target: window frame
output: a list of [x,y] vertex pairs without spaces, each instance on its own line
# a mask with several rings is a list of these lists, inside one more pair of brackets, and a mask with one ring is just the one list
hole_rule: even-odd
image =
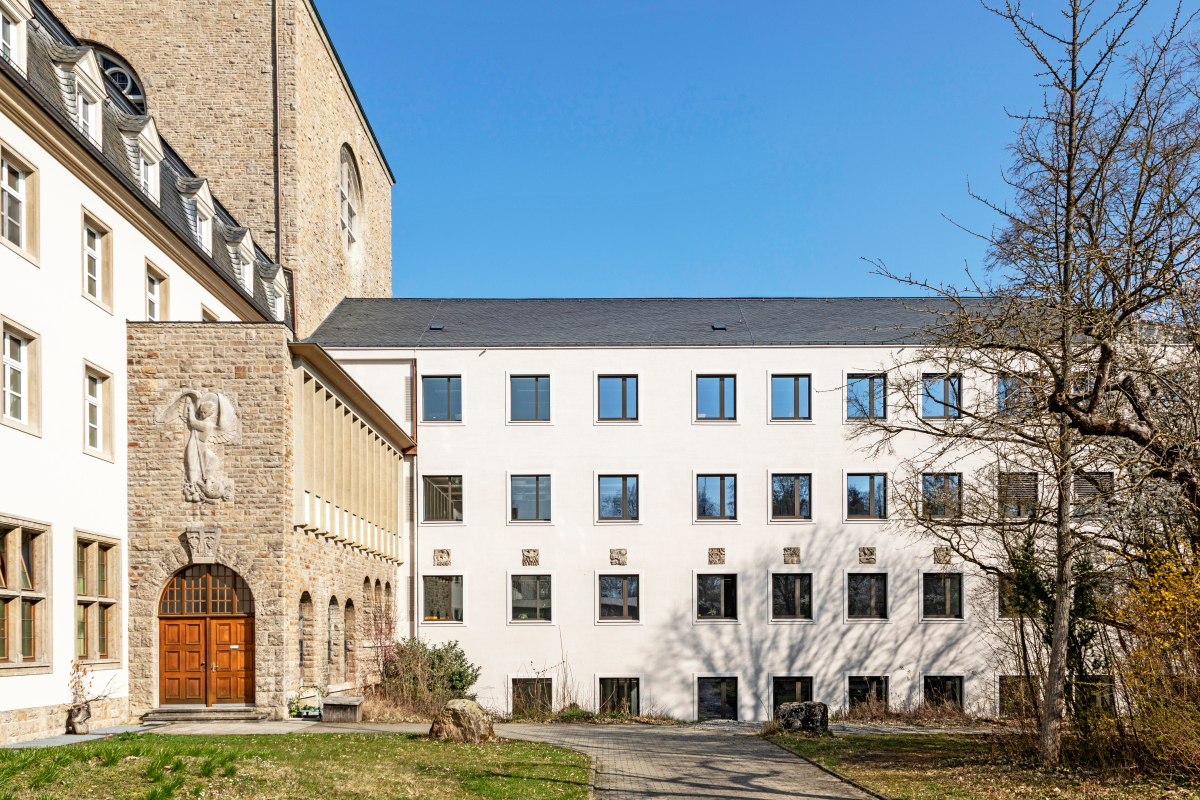
[[[13,243],[0,229],[0,243],[34,265],[40,267],[40,191],[40,172],[33,164],[0,139],[0,191],[4,196],[11,192],[7,182],[7,168],[21,173],[17,194],[21,204],[21,219],[18,224],[21,231],[22,240],[20,244]],[[0,196],[0,228],[7,228],[7,204]]]
[[7,357],[0,357],[0,403],[4,404],[0,411],[0,424],[38,437],[42,436],[41,423],[42,418],[41,371],[41,337],[34,331],[0,314],[0,346],[7,341],[6,336],[11,336],[24,342],[24,365],[23,374],[25,401],[24,405],[25,419],[18,420],[8,415],[8,397],[7,384],[8,378]]
[[[1016,522],[1033,519],[1036,515],[1041,502],[1042,486],[1041,472],[1015,471],[997,471],[997,493],[996,497],[1001,519],[1010,519]],[[1003,476],[1013,476],[1033,476],[1034,497],[1029,508],[1029,513],[1025,514],[1008,515],[1005,511],[1006,505]],[[1022,503],[1018,502],[1018,512]]]
[[803,679],[807,678],[811,684],[811,690],[814,701],[819,697],[818,690],[818,677],[815,671],[810,670],[808,671],[768,672],[767,676],[768,682],[768,696],[767,703],[773,717],[775,706],[776,708],[774,693],[774,683],[776,679]]
[[[465,423],[465,415],[463,391],[463,376],[459,374],[423,374],[418,375],[419,389],[417,401],[418,405],[419,425],[461,425]],[[426,418],[425,383],[426,379],[443,380],[449,380],[457,377],[459,381],[459,405],[460,419],[431,420]],[[447,384],[447,415],[449,418],[450,404],[450,392]]]
[[[801,469],[768,469],[766,475],[767,480],[766,505],[766,519],[768,524],[775,525],[812,525],[816,523],[814,510],[816,505],[814,484],[815,476],[812,472]],[[784,477],[807,476],[809,480],[809,517],[774,517],[774,480],[775,476]]]
[[[816,574],[813,568],[796,565],[787,565],[782,567],[769,567],[766,572],[766,598],[768,613],[768,625],[816,625],[818,618],[817,585]],[[810,577],[810,601],[811,617],[806,619],[802,618],[775,618],[773,610],[773,603],[774,595],[773,591],[774,579],[775,575],[799,575],[807,573]]]
[[602,707],[601,679],[636,679],[638,682],[639,704],[639,713],[641,712],[642,704],[642,696],[645,692],[646,688],[645,673],[637,673],[597,672],[593,678],[593,687],[595,694],[595,707],[599,712]]
[[[465,525],[467,521],[467,509],[465,501],[465,486],[467,482],[466,475],[462,474],[439,473],[437,474],[422,472],[418,476],[418,495],[415,499],[418,504],[420,525],[443,526],[458,526]],[[455,477],[460,478],[459,499],[462,509],[462,519],[430,520],[425,518],[425,478],[451,478]]]
[[[962,624],[968,622],[968,589],[965,570],[951,565],[938,565],[938,568],[927,568],[923,567],[918,569],[918,619],[919,623],[938,624]],[[957,617],[939,616],[929,616],[925,615],[924,590],[926,575],[948,575],[959,575],[960,585],[960,602],[961,616]]]
[[[113,279],[112,230],[87,209],[83,207],[81,222],[81,293],[83,297],[109,314],[113,314]],[[96,288],[98,294],[92,295],[88,290],[88,256],[93,253],[97,260]],[[88,248],[88,233],[90,229],[97,237],[97,247]]]
[[[554,488],[555,484],[554,473],[550,471],[514,471],[505,473],[507,503],[506,508],[506,524],[515,525],[551,526],[555,524],[553,513],[554,503]],[[551,515],[550,519],[512,519],[513,488],[512,479],[516,477],[525,477],[548,478],[550,482],[550,493]],[[540,496],[538,502],[538,511],[540,514]],[[537,490],[540,495],[540,482]]]
[[[889,418],[890,411],[888,399],[890,383],[887,372],[880,372],[876,370],[847,371],[842,372],[841,412],[844,424],[857,424],[860,420],[875,419],[885,420]],[[870,415],[866,416],[853,416],[849,414],[850,381],[869,377],[872,381],[869,391],[871,392],[872,412],[874,407],[875,386],[874,381],[878,379],[883,379],[882,394],[883,412],[881,416]]]
[[[120,574],[121,556],[121,544],[118,538],[75,528],[73,544],[77,553],[80,547],[84,547],[85,591],[80,593],[76,580],[73,595],[73,604],[76,609],[83,608],[86,628],[86,655],[76,656],[81,662],[99,669],[120,667],[122,663],[120,624],[122,601],[120,596],[121,582],[112,578]],[[105,582],[109,590],[106,594],[99,593],[99,555],[102,548],[107,553],[106,558],[108,576]],[[101,655],[99,645],[101,624],[100,615],[106,615],[107,655]],[[77,618],[73,613],[73,641],[78,641],[75,627]],[[73,653],[77,652],[73,644]]]
[[[790,425],[801,424],[810,425],[815,424],[813,409],[813,392],[812,388],[813,378],[812,374],[808,372],[779,372],[769,369],[766,374],[766,395],[767,399],[766,420],[768,424],[781,424]],[[773,379],[778,378],[789,378],[806,378],[808,382],[807,400],[809,413],[809,417],[775,417],[773,406]]]
[[[170,278],[168,273],[158,267],[148,259],[145,262],[145,276],[143,284],[143,312],[147,320],[161,322],[170,321]],[[157,316],[151,320],[149,314],[149,290],[148,285],[150,278],[158,281]]]
[[886,682],[887,705],[890,708],[893,695],[892,691],[894,687],[891,680],[893,676],[890,671],[857,670],[859,671],[844,671],[842,675],[843,709],[848,710],[850,706],[850,690],[849,683],[851,679],[856,677],[871,678],[883,678]]
[[[702,471],[692,471],[692,516],[693,524],[707,525],[712,524],[741,524],[741,518],[739,514],[740,499],[739,494],[740,477],[738,471]],[[699,478],[720,478],[722,482],[722,516],[716,517],[702,517],[699,513]],[[735,517],[724,516],[724,479],[734,477],[734,507]]]
[[[2,16],[8,22],[9,38],[0,49],[0,56],[16,67],[23,75],[26,71],[27,24],[30,18],[26,16],[28,6],[23,8],[18,2],[2,2]],[[2,53],[3,48],[7,49],[7,54]]]
[[[735,371],[711,371],[701,372],[693,371],[691,375],[692,407],[692,424],[701,425],[733,425],[740,424],[740,420],[737,415],[738,409],[742,402],[738,392],[739,378],[739,373]],[[734,416],[704,417],[699,417],[699,391],[698,380],[711,378],[720,379],[719,400],[720,411],[723,416],[725,400],[724,380],[730,378],[734,381],[733,399],[734,403]]]
[[[0,603],[6,604],[7,636],[7,660],[0,660],[0,676],[10,675],[48,674],[53,671],[54,643],[54,577],[52,527],[48,524],[0,513],[0,526],[6,529],[7,536],[3,540],[7,549],[9,576],[7,588],[0,588]],[[22,654],[23,640],[22,619],[23,601],[31,601],[33,611],[33,657],[25,658]],[[22,545],[25,534],[33,535],[31,556],[32,562],[31,588],[25,589],[21,578],[23,567]],[[72,635],[72,653],[74,650],[74,636]]]
[[[505,618],[507,626],[526,627],[552,627],[559,625],[555,585],[557,586],[556,571],[539,567],[528,567],[517,570],[510,570],[505,573]],[[551,589],[550,607],[551,613],[551,620],[538,619],[516,620],[512,619],[512,577],[545,576],[549,577]],[[525,676],[529,677],[542,677],[540,676]]]
[[[959,472],[922,472],[921,477],[921,515],[924,520],[959,520],[962,516],[962,500],[963,474]],[[957,500],[953,501],[956,505],[952,513],[938,514],[933,514],[929,508],[930,504],[926,498],[926,479],[945,479],[949,477],[957,478],[958,495]],[[952,511],[948,507],[946,511]]]
[[[961,373],[955,372],[937,372],[927,373],[923,372],[921,376],[921,389],[919,409],[919,415],[921,419],[933,422],[944,422],[954,420],[960,420],[962,416],[963,382]],[[926,393],[926,382],[930,380],[941,380],[943,400],[938,400]],[[926,415],[925,410],[925,401],[927,397],[932,401],[941,404],[943,414],[938,415]],[[949,391],[948,387],[952,381],[957,383],[957,405],[951,406],[949,402]],[[951,414],[951,409],[958,413]]]
[[507,673],[505,677],[505,699],[506,709],[509,716],[513,715],[513,680],[540,679],[550,681],[551,712],[553,712],[558,688],[558,677],[551,671],[544,674],[534,674],[522,672],[518,673]]
[[[891,624],[896,614],[896,610],[892,591],[894,583],[891,579],[891,568],[867,564],[861,564],[856,568],[846,568],[842,570],[843,585],[842,600],[842,615],[844,624]],[[887,616],[882,618],[878,617],[851,617],[849,611],[849,577],[853,575],[884,575],[887,588]],[[864,673],[853,673],[857,675]]]
[[[642,482],[641,477],[638,473],[628,472],[603,472],[595,471],[593,475],[593,484],[595,488],[594,518],[597,525],[624,525],[641,524],[641,494]],[[622,482],[622,513],[626,516],[618,517],[604,517],[601,512],[602,506],[601,498],[600,481],[606,478],[620,478]],[[634,478],[637,482],[637,495],[638,517],[628,517],[628,478]]]
[[[644,610],[642,602],[644,598],[644,578],[642,570],[632,570],[624,567],[614,566],[607,569],[594,570],[593,577],[594,603],[594,625],[604,627],[616,625],[629,626],[640,626],[645,624],[644,617]],[[601,618],[601,604],[600,581],[602,577],[636,577],[638,582],[638,619],[612,618]]]
[[968,682],[966,673],[951,671],[921,670],[918,675],[918,705],[924,705],[927,701],[925,694],[925,678],[958,678],[961,682],[961,706],[964,711],[968,708]]
[[[641,390],[643,378],[640,374],[635,373],[609,372],[593,372],[593,382],[595,393],[593,423],[599,425],[636,425],[641,424]],[[628,414],[628,385],[627,381],[632,378],[637,381],[636,396],[637,416],[632,417],[624,416],[617,418],[604,417],[600,416],[601,400],[600,381],[604,379],[622,379],[622,414]]]
[[[691,581],[691,608],[690,613],[692,625],[739,625],[744,624],[745,616],[743,612],[744,602],[742,598],[743,581],[741,579],[741,570],[729,569],[718,566],[713,566],[706,569],[693,569]],[[700,618],[698,609],[699,597],[698,579],[706,575],[717,575],[725,577],[732,576],[735,580],[735,593],[737,598],[738,612],[736,618],[720,617]]]
[[[505,424],[515,426],[546,426],[555,424],[554,410],[556,406],[555,389],[557,381],[553,370],[544,370],[542,371],[530,371],[512,372],[508,371],[504,372],[505,387]],[[544,420],[512,420],[512,382],[513,378],[546,378],[549,382],[548,398],[549,405],[548,418]]]
[[[848,470],[842,470],[842,512],[844,524],[882,524],[890,521],[890,472],[852,472]],[[849,478],[857,476],[883,477],[884,481],[883,497],[884,517],[864,516],[851,516],[849,512]],[[873,507],[874,483],[869,498],[869,504]]]
[[[115,464],[114,443],[114,374],[85,359],[83,363],[83,452],[87,455]],[[89,443],[89,419],[88,414],[91,404],[88,392],[89,376],[99,379],[101,393],[100,404],[100,426],[101,444],[100,448],[92,448]]]
[[[421,571],[421,580],[418,587],[417,612],[420,626],[441,626],[462,627],[467,625],[469,620],[468,613],[467,573],[463,570],[446,567],[425,570]],[[462,620],[430,620],[425,618],[425,599],[426,595],[425,578],[450,578],[459,577],[462,581]]]
[[699,680],[705,678],[734,678],[737,683],[737,692],[736,721],[740,722],[746,719],[742,712],[742,699],[746,684],[740,672],[693,672],[692,676],[693,698],[693,714],[692,721],[699,722]]

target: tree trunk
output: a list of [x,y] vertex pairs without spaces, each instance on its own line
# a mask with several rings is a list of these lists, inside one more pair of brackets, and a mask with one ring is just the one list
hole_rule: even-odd
[[1055,556],[1055,603],[1049,661],[1039,746],[1041,762],[1047,767],[1053,768],[1059,766],[1061,755],[1061,730],[1064,713],[1067,651],[1071,606],[1073,548],[1071,521],[1072,493],[1072,432],[1064,425],[1062,431],[1062,456],[1056,477],[1058,484],[1058,499]]

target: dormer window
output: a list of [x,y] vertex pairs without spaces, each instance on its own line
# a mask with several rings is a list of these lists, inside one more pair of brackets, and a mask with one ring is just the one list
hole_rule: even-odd
[[270,297],[273,315],[276,321],[283,322],[285,318],[287,294],[287,286],[282,268],[274,264],[275,274],[273,280],[267,286]]
[[196,219],[195,230],[198,242],[205,251],[211,254],[211,240],[212,222],[211,218],[201,213],[197,213]]
[[157,163],[152,161],[143,154],[140,159],[141,163],[140,178],[142,190],[153,199],[157,199],[158,191],[157,171],[158,167]]
[[0,56],[9,61],[13,61],[14,40],[16,25],[7,14],[0,13]]
[[212,236],[215,205],[206,179],[179,176],[177,180],[177,185],[184,200],[184,206],[197,242],[206,253],[212,255]]
[[137,109],[138,113],[144,114],[146,110],[145,98],[139,81],[134,70],[121,58],[111,51],[98,47],[99,64],[102,70],[112,83],[130,102]]
[[124,139],[132,177],[146,196],[156,203],[159,202],[160,180],[160,168],[163,157],[163,147],[153,118],[148,116],[131,116],[115,110],[116,124]]
[[255,253],[252,238],[248,230],[244,228],[225,229],[225,239],[227,244],[231,265],[240,283],[247,293],[254,296],[254,289]]
[[85,136],[94,141],[98,141],[98,130],[96,127],[96,114],[97,104],[87,97],[81,94],[79,95],[78,102],[80,127]]
[[89,47],[75,47],[57,46],[51,51],[53,60],[63,94],[64,103],[74,116],[77,127],[92,143],[98,145],[101,140],[100,127],[102,123],[101,104],[106,94],[104,79],[94,50]]

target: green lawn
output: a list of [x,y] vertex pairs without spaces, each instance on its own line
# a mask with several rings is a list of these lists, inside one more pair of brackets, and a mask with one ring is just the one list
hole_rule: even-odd
[[1130,800],[1200,798],[1200,791],[1165,781],[1138,780],[1125,776],[1108,776],[1076,772],[1043,772],[1030,760],[1017,754],[1017,749],[1001,735],[930,734],[924,735],[880,735],[844,736],[816,739],[793,735],[772,737],[774,741],[809,757],[886,796],[900,800],[936,800],[943,797],[964,800]]
[[0,800],[59,798],[109,800],[187,798],[251,798],[258,799],[423,798],[454,800],[461,798],[508,798],[523,800],[586,798],[590,763],[585,755],[544,744],[508,741],[477,746],[436,742],[414,734],[301,734],[266,736],[175,736],[126,734],[114,739],[63,747],[0,751]]

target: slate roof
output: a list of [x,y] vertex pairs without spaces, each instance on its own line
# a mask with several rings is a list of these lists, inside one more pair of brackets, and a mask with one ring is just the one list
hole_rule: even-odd
[[[466,299],[345,298],[307,340],[328,347],[385,347],[408,348],[463,347],[678,346],[893,345],[918,343],[918,329],[932,322],[927,311],[936,301],[920,298],[753,298],[569,299]],[[713,331],[713,324],[725,324],[725,331]],[[432,323],[445,326],[440,330],[430,330]]]
[[[209,255],[197,243],[190,214],[181,189],[193,186],[198,178],[166,141],[162,141],[164,156],[159,169],[159,204],[144,196],[130,160],[121,127],[140,127],[145,118],[106,76],[107,101],[102,104],[102,142],[98,143],[83,135],[75,125],[72,110],[75,101],[73,81],[64,82],[54,63],[54,59],[74,59],[83,53],[82,45],[40,0],[30,0],[34,16],[28,26],[26,61],[27,74],[23,74],[7,60],[0,58],[0,72],[28,91],[69,132],[85,145],[109,171],[135,193],[149,211],[164,221],[231,287],[254,305],[267,320],[274,319],[266,288],[260,280],[253,281],[253,294],[248,293],[239,280],[225,243],[224,231],[240,227],[232,215],[214,197],[213,252]],[[273,273],[270,257],[256,246],[256,274]],[[285,302],[285,324],[294,328],[290,302]],[[289,293],[292,289],[289,274],[285,272]]]

